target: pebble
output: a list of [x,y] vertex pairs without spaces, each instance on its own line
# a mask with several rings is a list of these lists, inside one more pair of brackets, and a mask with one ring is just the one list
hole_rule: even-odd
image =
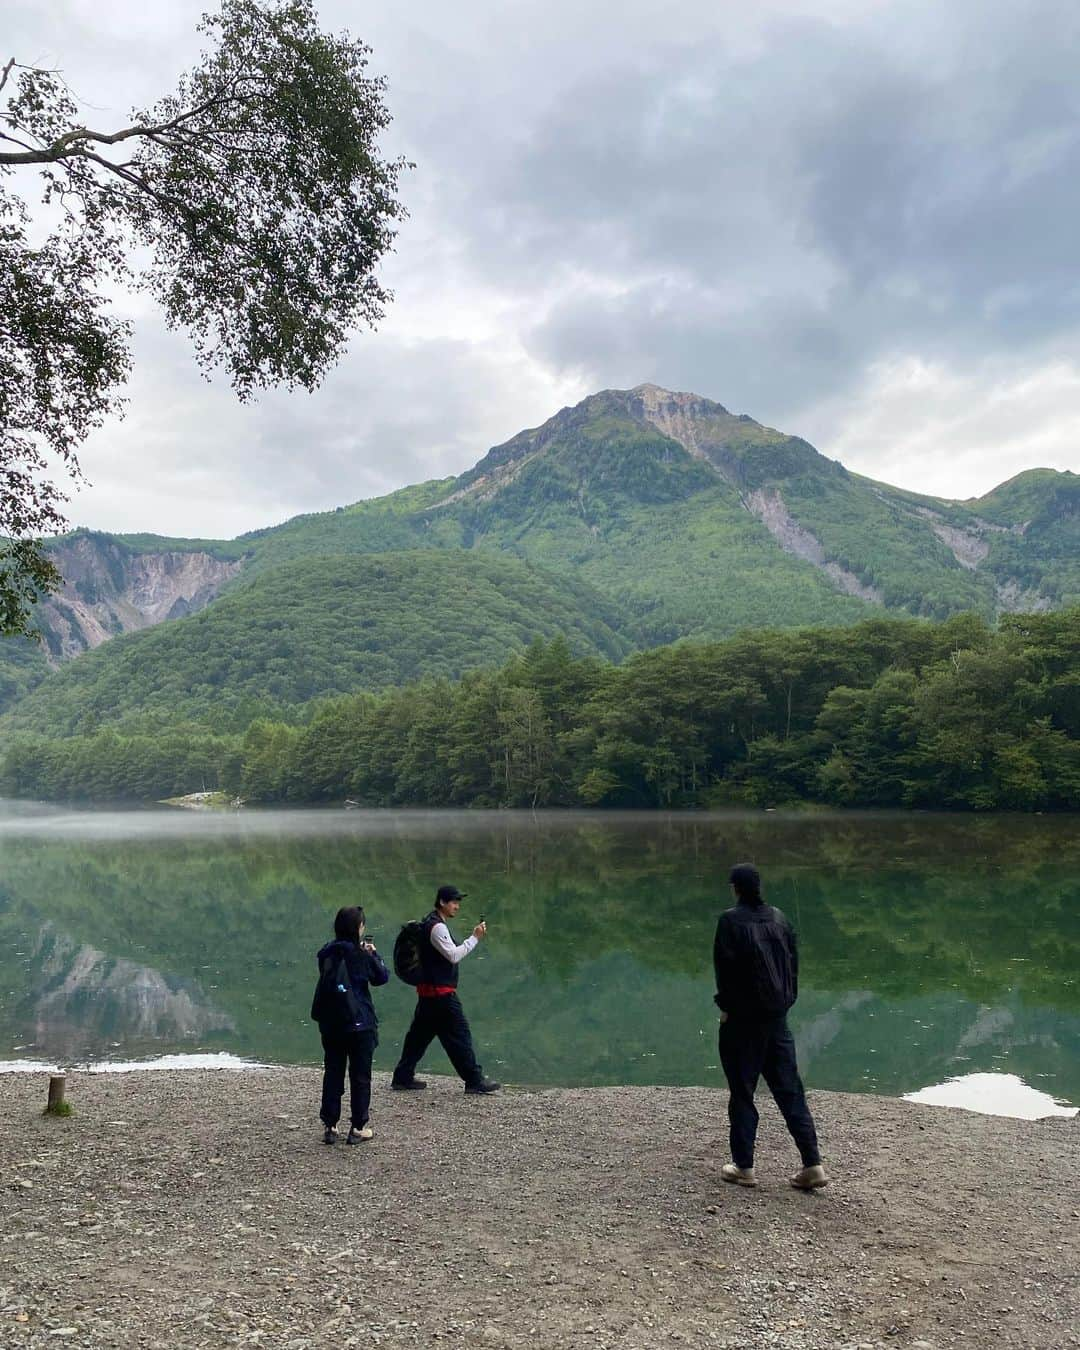
[[[317,1100],[318,1070],[298,1069],[245,1079],[242,1094],[204,1074],[143,1074],[137,1084],[79,1082],[88,1108],[104,1126],[120,1104],[132,1120],[169,1119],[170,1126],[151,1150],[136,1134],[87,1130],[27,1186],[5,1191],[14,1224],[0,1218],[11,1291],[0,1290],[0,1342],[22,1325],[22,1343],[47,1344],[47,1290],[61,1267],[79,1292],[94,1289],[92,1314],[74,1298],[57,1309],[85,1318],[102,1348],[140,1342],[151,1306],[181,1328],[172,1350],[229,1342],[312,1350],[336,1338],[380,1350],[410,1350],[425,1344],[507,1346],[531,1343],[547,1347],[679,1344],[725,1350],[935,1350],[947,1343],[996,1350],[970,1324],[1009,1307],[1014,1343],[1049,1344],[1047,1322],[1062,1331],[1079,1308],[1048,1230],[1064,1244],[1073,1200],[1057,1186],[1031,1189],[1032,1178],[1065,1175],[1066,1143],[1057,1141],[1015,1194],[1012,1227],[1031,1257],[1022,1263],[1002,1236],[995,1203],[993,1161],[1024,1169],[1022,1123],[988,1121],[981,1127],[979,1173],[974,1182],[963,1151],[964,1133],[948,1113],[926,1113],[926,1141],[953,1164],[938,1189],[887,1190],[880,1148],[901,1104],[820,1094],[815,1104],[831,1153],[845,1161],[847,1196],[811,1217],[793,1208],[784,1181],[785,1135],[762,1119],[762,1184],[737,1222],[714,1163],[695,1143],[703,1119],[724,1103],[709,1089],[647,1090],[657,1130],[646,1137],[632,1124],[643,1089],[509,1094],[483,1114],[463,1109],[454,1085],[435,1076],[425,1102],[400,1101],[375,1077],[379,1127],[402,1148],[366,1157],[363,1182],[315,1137],[283,1140],[306,1101]],[[0,1143],[9,1188],[28,1155],[41,1148],[29,1107],[20,1115],[19,1084],[5,1084]],[[946,1274],[933,1260],[941,1239],[963,1256],[995,1259],[994,1279],[967,1285],[966,1307],[940,1295],[954,1286],[902,1273]],[[415,1310],[410,1282],[443,1267],[441,1318]],[[125,1285],[102,1275],[126,1264],[139,1274]],[[938,1319],[936,1340],[916,1339],[915,1327]],[[340,1283],[328,1300],[325,1273],[343,1266]],[[460,1189],[457,1160],[470,1159],[471,1183]],[[701,1225],[700,1217],[724,1213],[732,1223]],[[583,1324],[590,1309],[612,1324]],[[50,1238],[37,1246],[19,1224]],[[870,1330],[886,1315],[896,1332]],[[856,1342],[860,1330],[882,1339]]]

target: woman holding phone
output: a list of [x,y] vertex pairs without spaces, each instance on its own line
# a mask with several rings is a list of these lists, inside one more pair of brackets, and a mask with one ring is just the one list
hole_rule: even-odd
[[340,908],[334,919],[335,938],[320,950],[317,957],[320,972],[310,1015],[319,1025],[324,1054],[324,1069],[320,1115],[324,1128],[323,1142],[331,1145],[337,1141],[346,1070],[349,1074],[351,1123],[345,1143],[353,1144],[373,1138],[373,1130],[369,1122],[372,1057],[378,1041],[376,1014],[368,986],[385,984],[390,976],[372,941],[365,939],[365,915],[362,906]]

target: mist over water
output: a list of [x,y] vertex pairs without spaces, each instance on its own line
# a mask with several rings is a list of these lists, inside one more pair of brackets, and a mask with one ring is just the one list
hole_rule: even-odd
[[[381,811],[89,811],[0,803],[0,1059],[60,1063],[222,1052],[264,1062],[317,1062],[319,1037],[308,1017],[317,951],[340,904],[364,903],[372,932],[387,957],[400,922],[427,912],[436,886],[450,881],[470,893],[457,925],[463,935],[484,913],[490,938],[462,967],[461,990],[486,1070],[510,1082],[719,1084],[710,941],[732,862],[755,861],[764,875],[769,900],[786,910],[799,931],[802,953],[801,996],[793,1017],[804,1075],[811,1087],[904,1094],[972,1073],[1010,1074],[1057,1101],[1080,1103],[1080,824],[1073,818],[784,813],[658,814]],[[375,995],[382,1021],[376,1067],[392,1067],[416,995],[394,979]],[[432,1051],[430,1069],[449,1071],[441,1052]]]

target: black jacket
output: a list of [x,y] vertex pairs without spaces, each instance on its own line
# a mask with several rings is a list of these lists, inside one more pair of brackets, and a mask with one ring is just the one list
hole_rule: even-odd
[[732,1016],[757,1019],[782,1016],[796,1000],[798,989],[798,954],[794,930],[781,910],[766,904],[753,906],[740,903],[720,914],[714,941],[714,966],[717,992],[715,999],[716,1005]]
[[[375,1029],[378,1021],[369,990],[369,985],[382,985],[388,981],[390,975],[379,954],[368,953],[349,940],[335,940],[322,947],[317,955],[320,972],[325,957],[344,955],[350,983],[356,1002],[357,1017],[352,1030],[363,1031]],[[318,1009],[313,1007],[312,1016],[316,1021]]]

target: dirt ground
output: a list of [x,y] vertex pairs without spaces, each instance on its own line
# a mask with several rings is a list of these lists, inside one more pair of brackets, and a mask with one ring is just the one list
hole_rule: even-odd
[[355,1147],[323,1145],[317,1120],[318,1070],[285,1069],[262,1072],[146,1072],[69,1078],[70,1119],[43,1118],[44,1076],[0,1075],[0,1346],[283,1347],[365,1346],[603,1347],[829,1347],[1063,1347],[1080,1345],[1080,1119],[1021,1122],[867,1096],[812,1094],[831,1186],[808,1196],[786,1185],[797,1158],[771,1103],[763,1105],[756,1191],[721,1183],[726,1151],[725,1094],[709,1089],[508,1090],[489,1098],[465,1097],[456,1081],[431,1076],[425,1093],[393,1093],[379,1074],[373,1104],[374,1141]]

